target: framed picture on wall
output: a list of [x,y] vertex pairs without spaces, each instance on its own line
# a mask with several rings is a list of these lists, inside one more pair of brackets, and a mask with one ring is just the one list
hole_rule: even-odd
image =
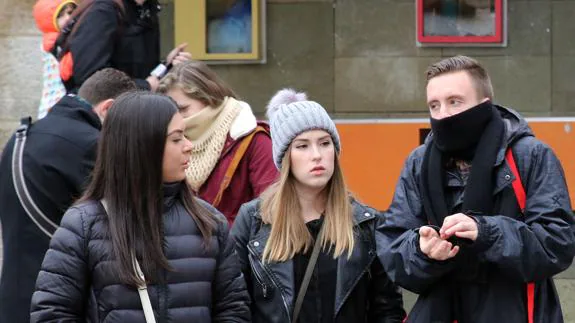
[[175,43],[179,44],[184,42],[188,43],[187,50],[192,54],[194,59],[206,61],[207,63],[222,64],[253,63],[265,63],[266,59],[265,42],[265,0],[174,0]]
[[503,47],[507,45],[507,0],[416,0],[416,37],[418,46],[439,46],[443,47],[458,46],[492,46]]

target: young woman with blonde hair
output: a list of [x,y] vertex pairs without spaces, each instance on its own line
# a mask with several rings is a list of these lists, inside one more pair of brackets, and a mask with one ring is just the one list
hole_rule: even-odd
[[308,323],[371,322],[401,322],[405,316],[401,293],[388,278],[376,256],[374,232],[378,211],[360,203],[349,196],[339,161],[340,139],[334,123],[321,105],[307,99],[306,94],[284,89],[275,95],[268,106],[274,161],[280,172],[279,180],[265,191],[260,198],[242,206],[232,230],[243,271],[252,300],[252,322],[304,322]]

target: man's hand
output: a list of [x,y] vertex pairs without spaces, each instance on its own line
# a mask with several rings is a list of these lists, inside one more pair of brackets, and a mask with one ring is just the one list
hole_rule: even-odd
[[159,85],[160,80],[155,76],[152,76],[152,75],[148,77],[147,76],[146,80],[149,84],[150,86],[150,90],[151,92],[155,92],[157,89]]
[[431,259],[443,261],[449,259],[453,257],[457,254],[459,250],[458,246],[453,247],[453,245],[449,242],[440,238],[439,234],[432,228],[427,226],[422,226],[419,230],[419,236],[420,234],[419,242],[421,251]]
[[453,235],[460,238],[465,238],[473,241],[477,240],[478,232],[477,222],[472,218],[462,213],[458,213],[453,215],[447,216],[444,220],[442,228],[440,230],[440,235],[441,239],[447,239]]
[[171,64],[175,66],[179,64],[192,59],[192,57],[191,53],[187,52],[184,51],[187,45],[187,43],[183,43],[178,46],[172,50],[170,52],[167,56],[166,61],[167,64]]

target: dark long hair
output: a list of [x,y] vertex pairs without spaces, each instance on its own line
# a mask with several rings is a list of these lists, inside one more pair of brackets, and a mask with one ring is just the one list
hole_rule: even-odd
[[[115,258],[114,267],[115,272],[124,283],[136,286],[142,282],[134,272],[132,257],[134,251],[148,281],[159,281],[159,269],[171,269],[163,250],[164,238],[162,215],[163,210],[163,193],[162,166],[169,122],[178,111],[175,102],[167,96],[145,92],[130,92],[121,95],[114,102],[103,125],[96,163],[91,182],[81,200],[105,200],[108,208],[107,218],[109,230],[107,233],[111,241]],[[179,196],[183,204],[198,226],[207,246],[216,225],[213,215],[197,203],[184,180]]]

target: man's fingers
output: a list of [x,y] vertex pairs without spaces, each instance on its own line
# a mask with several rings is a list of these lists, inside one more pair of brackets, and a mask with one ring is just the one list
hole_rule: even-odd
[[453,235],[460,237],[463,237],[457,234],[459,233],[465,233],[465,237],[474,241],[476,240],[478,233],[478,229],[477,224],[474,219],[464,215],[461,221],[460,221],[455,225],[444,231],[444,233],[440,236],[445,239]]
[[432,240],[436,238],[434,238],[420,237],[420,248],[421,250],[424,254],[428,255],[431,249],[433,248],[434,244],[434,240]]
[[420,248],[422,252],[428,256],[429,256],[433,249],[442,241],[439,237],[435,236],[430,236],[432,237],[420,237]]
[[468,223],[462,222],[460,222],[452,226],[444,231],[444,235],[449,236],[450,236],[456,233],[457,232],[464,231],[468,231],[471,229]]
[[191,54],[187,53],[189,54],[187,55],[180,53],[172,60],[172,65],[176,66],[176,65],[189,61],[191,58]]
[[426,226],[421,226],[419,230],[419,235],[422,237],[430,237],[431,235],[431,231],[436,231],[431,228]]
[[460,251],[458,246],[453,247],[452,243],[440,239],[435,237],[431,238],[428,244],[422,247],[422,252],[430,258],[436,260],[442,261],[454,257]]
[[187,43],[183,43],[171,50],[166,59],[167,61],[167,63],[171,63],[173,64],[176,60],[176,59],[180,54],[180,53],[184,51],[184,50],[187,45]]
[[451,249],[446,259],[449,259],[454,257],[459,251],[459,246],[456,246],[452,249]]
[[443,260],[442,258],[446,256],[451,248],[451,243],[445,241],[438,238],[434,238],[434,239],[438,239],[437,240],[429,253],[431,258],[439,260]]
[[476,240],[477,236],[477,232],[472,230],[468,231],[459,231],[455,233],[455,236],[462,238],[468,239],[474,241]]
[[448,241],[442,239],[434,229],[430,227],[424,226],[419,229],[420,239],[420,248],[422,252],[430,258],[433,259],[442,261],[454,257],[458,252],[460,247],[456,246],[454,247],[452,243]]
[[175,66],[188,60],[186,59],[181,59],[178,57],[177,57],[173,59],[172,64],[173,65]]
[[182,57],[189,60],[190,59],[192,59],[192,54],[188,52],[179,52],[177,57]]
[[442,226],[440,230],[440,234],[445,234],[445,231],[461,222],[462,221],[466,218],[466,216],[460,213],[456,213],[458,214],[451,215],[446,217],[443,222]]
[[461,231],[467,231],[472,230],[476,227],[475,222],[473,219],[463,214],[456,214],[446,218],[441,229],[440,230],[440,234],[443,238],[447,238],[451,236],[456,232]]

